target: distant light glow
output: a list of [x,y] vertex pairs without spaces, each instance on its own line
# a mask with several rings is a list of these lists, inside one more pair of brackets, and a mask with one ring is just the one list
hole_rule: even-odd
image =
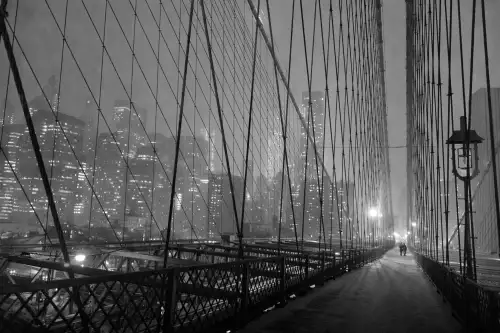
[[416,227],[417,223],[416,225],[416,222],[412,222],[412,226],[415,227]]
[[78,254],[75,256],[75,260],[78,262],[83,262],[85,260],[86,256],[83,254]]
[[377,217],[381,217],[382,215],[378,210],[377,208],[371,208],[368,213],[370,217],[374,218]]

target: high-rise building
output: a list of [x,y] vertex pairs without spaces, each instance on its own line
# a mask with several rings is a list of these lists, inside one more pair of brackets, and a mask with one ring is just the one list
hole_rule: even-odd
[[208,162],[209,156],[209,142],[203,137],[181,136],[179,149],[183,153],[179,158],[178,174],[176,184],[177,191],[176,202],[176,206],[175,225],[177,232],[187,238],[206,237],[208,232],[207,228],[208,210],[208,200],[209,166]]
[[[18,140],[24,132],[25,126],[21,124],[15,125],[4,125],[1,134],[1,141],[3,153],[0,154],[0,224],[9,224],[13,223],[11,216],[17,200],[15,194],[16,189],[19,189],[19,185],[15,177],[19,168],[17,157],[18,149]],[[0,229],[10,230],[13,225],[0,226]]]
[[[309,92],[303,92],[302,97],[302,115],[308,128],[310,136],[314,139],[316,147],[315,151],[313,143],[308,140],[307,131],[305,127],[301,127],[300,147],[301,172],[299,172],[299,186],[301,190],[300,197],[305,196],[304,215],[304,238],[318,239],[319,234],[322,210],[320,199],[321,175],[323,171],[321,165],[317,165],[316,153],[322,159],[324,149],[323,145],[325,108],[324,97],[324,93],[319,91],[313,91],[309,97]],[[318,170],[319,172],[319,183],[318,180]],[[302,214],[301,210],[298,214]]]
[[276,130],[269,136],[268,141],[267,154],[268,152],[268,159],[266,168],[267,178],[271,181],[277,173],[281,170],[283,161],[282,162],[283,156],[283,140],[281,130]]
[[127,153],[130,157],[134,157],[139,147],[145,144],[146,135],[144,130],[147,126],[147,110],[143,108],[137,107],[134,104],[127,100],[117,100],[115,102],[113,114],[113,120],[116,127],[116,136],[119,141],[122,152],[125,156]]
[[89,158],[93,161],[90,156],[81,156],[80,159],[80,163],[82,167],[78,169],[77,184],[76,189],[74,193],[75,198],[74,213],[74,224],[78,226],[88,226],[90,210],[90,200],[92,192],[88,181],[92,182],[93,168],[88,162]]
[[[314,138],[319,156],[322,157],[324,148],[323,146],[324,130],[325,105],[324,98],[324,93],[320,91],[312,91],[310,97],[308,92],[303,92],[302,97],[302,108],[301,113],[307,126],[308,123],[309,134]],[[305,159],[306,151],[306,147],[309,146],[309,154],[308,162],[310,167],[316,163],[314,155],[314,150],[311,143],[307,144],[307,129],[301,126],[301,140],[302,158]]]
[[[55,122],[54,113],[43,109],[36,109],[32,107],[33,113],[32,117],[40,148],[50,182],[60,220],[64,223],[73,223],[75,199],[74,193],[77,189],[79,166],[74,153],[82,150],[82,140],[84,124],[80,119],[58,112],[58,123]],[[19,167],[20,180],[26,192],[31,194],[29,200],[24,196],[23,191],[18,191],[17,198],[18,202],[14,210],[18,222],[31,230],[34,227],[38,227],[38,221],[33,213],[32,204],[39,217],[44,219],[43,223],[52,224],[52,214],[46,214],[48,205],[47,198],[43,186],[28,130],[26,127],[19,139],[17,158]]]
[[117,147],[119,145],[110,133],[101,133],[98,138],[97,145],[97,159],[95,169],[94,189],[98,198],[93,197],[91,203],[91,223],[97,226],[108,226],[108,222],[123,221],[125,214],[125,204],[124,199],[126,187],[125,180],[126,165]]
[[54,74],[49,79],[47,83],[43,88],[43,94],[38,95],[29,102],[29,110],[32,117],[37,111],[42,110],[57,112],[59,108],[60,97],[58,94],[58,83]]
[[77,188],[75,192],[74,220],[76,225],[87,226],[89,222],[91,198],[92,194],[91,186],[95,172],[94,164],[95,164],[97,160],[96,139],[98,134],[97,121],[98,113],[97,106],[92,97],[88,97],[85,103],[83,111],[80,118],[84,123],[82,150],[79,157],[82,168],[78,170],[78,177]]
[[[95,152],[95,148],[97,132],[97,119],[98,115],[97,106],[92,98],[88,98],[85,103],[85,107],[83,112],[80,117],[85,123],[85,128],[83,138],[83,155],[93,155],[93,152]],[[93,160],[94,155],[91,159]]]
[[[218,238],[222,234],[227,233],[236,234],[237,230],[236,223],[236,219],[234,214],[232,194],[229,181],[227,174],[212,174],[210,178],[209,187],[209,200],[208,235],[209,238]],[[234,195],[236,204],[239,223],[241,224],[241,213],[243,194],[243,178],[238,176],[233,176]]]
[[127,210],[131,216],[150,217],[151,213],[154,175],[153,171],[155,159],[155,156],[152,147],[141,147],[138,151],[136,157],[128,163],[130,167],[127,188]]
[[350,239],[353,226],[353,221],[354,215],[353,213],[355,209],[354,204],[354,185],[351,181],[347,184],[344,182],[337,182],[335,190],[337,191],[338,197],[337,207],[333,207],[338,211],[334,213],[337,215],[340,220],[340,227],[342,231],[342,237],[345,238],[347,234],[347,239]]
[[3,113],[0,114],[1,119],[0,120],[0,125],[12,125],[16,123],[16,115],[14,106],[11,104],[7,98],[0,106],[0,109],[3,109]]
[[215,139],[216,133],[214,130],[210,131],[206,128],[202,128],[201,130],[201,134],[205,139],[208,143],[209,150],[207,159],[208,165],[208,171],[213,172],[215,171],[215,151],[216,153],[215,144]]

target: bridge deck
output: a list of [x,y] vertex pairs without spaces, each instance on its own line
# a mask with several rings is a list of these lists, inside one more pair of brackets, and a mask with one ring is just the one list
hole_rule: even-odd
[[249,324],[243,332],[260,332],[264,333],[279,332],[316,332],[320,333],[337,332],[460,332],[461,328],[459,324],[451,315],[451,308],[445,303],[409,254],[402,258],[396,250],[391,250],[382,259],[330,282],[309,294],[290,303],[283,309],[279,309],[265,315],[260,319]]

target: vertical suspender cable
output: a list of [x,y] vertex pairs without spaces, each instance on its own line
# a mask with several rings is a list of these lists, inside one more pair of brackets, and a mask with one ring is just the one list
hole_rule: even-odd
[[173,214],[173,205],[176,194],[176,184],[178,164],[180,143],[182,128],[184,108],[184,100],[186,88],[187,77],[187,73],[189,62],[189,55],[191,39],[192,25],[194,6],[194,0],[191,0],[189,17],[189,21],[186,45],[186,51],[184,63],[183,81],[182,85],[180,106],[177,130],[174,162],[174,166],[172,182],[172,187],[169,208],[168,222],[167,227],[167,234],[165,242],[164,257],[164,268],[167,268],[168,250],[171,234]]
[[[241,218],[241,223],[240,232],[239,236],[242,238],[244,223],[245,208],[246,196],[246,188],[248,172],[248,166],[250,146],[251,134],[252,117],[253,111],[254,93],[255,77],[255,73],[257,50],[258,30],[256,26],[255,30],[255,34],[253,54],[252,73],[251,85],[250,100],[249,115],[247,132],[245,164],[244,178],[243,189],[243,194]],[[258,0],[258,11],[260,11],[260,0]],[[240,245],[242,241],[240,238]]]
[[224,120],[222,114],[222,109],[217,87],[217,78],[213,59],[212,48],[208,30],[207,18],[206,13],[204,0],[200,0],[200,4],[202,11],[202,15],[207,46],[214,90],[215,97],[217,106],[224,151],[225,158],[231,193],[232,193],[232,200],[233,208],[235,216],[235,220],[239,242],[239,257],[242,258],[243,256],[243,236],[240,228],[237,209],[236,203],[235,196],[234,186],[232,177],[226,138],[224,128]]

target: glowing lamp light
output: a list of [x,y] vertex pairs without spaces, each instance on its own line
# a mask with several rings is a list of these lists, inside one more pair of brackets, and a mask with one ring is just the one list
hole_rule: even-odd
[[417,223],[416,222],[412,222],[412,226],[415,227],[417,226]]
[[382,216],[380,212],[375,208],[371,208],[368,213],[371,218],[381,217]]
[[83,254],[78,254],[75,256],[75,260],[78,262],[83,262],[85,260],[86,256]]

